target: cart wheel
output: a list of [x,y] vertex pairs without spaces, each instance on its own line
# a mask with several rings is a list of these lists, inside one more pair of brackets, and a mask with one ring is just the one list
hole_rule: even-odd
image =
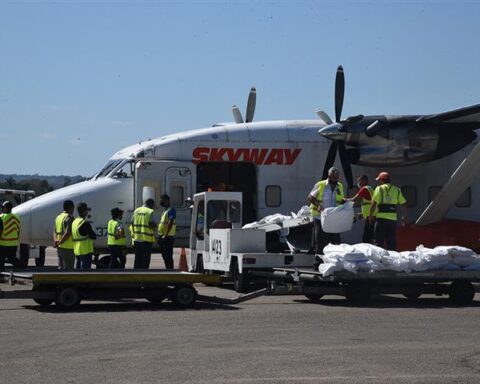
[[159,289],[155,291],[149,296],[145,298],[153,304],[159,304],[163,302],[167,296],[167,290],[165,289]]
[[190,285],[183,285],[175,288],[174,289],[171,295],[171,298],[175,305],[184,308],[191,307],[195,303],[197,296],[197,291]]
[[475,290],[473,284],[468,281],[457,280],[459,281],[454,281],[450,284],[449,291],[449,298],[452,303],[456,305],[466,305],[472,302],[475,295]]
[[353,284],[347,286],[345,294],[348,301],[353,304],[365,304],[369,301],[371,296],[371,292],[370,287],[363,285]]
[[421,292],[411,291],[413,292],[403,293],[403,296],[409,300],[410,301],[415,301],[420,297],[422,293]]
[[[38,304],[46,307],[53,303],[54,301],[54,299],[45,299],[35,298],[32,300]],[[33,287],[32,291],[46,291],[42,289],[37,287]]]
[[239,293],[244,293],[248,292],[249,285],[249,281],[248,278],[245,273],[241,273],[239,272],[238,263],[236,260],[233,264],[232,269],[233,280],[234,286],[235,291]]
[[319,302],[320,300],[323,296],[322,294],[305,294],[305,297],[309,299],[312,302]]
[[66,287],[64,288],[60,288],[56,293],[55,297],[55,301],[56,305],[62,309],[68,310],[76,308],[80,304],[81,298],[78,289],[71,287]]

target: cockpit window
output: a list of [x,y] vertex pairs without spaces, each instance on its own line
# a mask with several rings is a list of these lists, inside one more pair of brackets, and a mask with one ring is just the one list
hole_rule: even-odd
[[115,178],[128,178],[133,177],[134,173],[134,166],[135,162],[132,160],[130,160],[125,162],[119,166],[115,169],[112,175]]
[[120,164],[122,160],[111,160],[99,171],[95,177],[96,178],[102,177],[106,177],[114,168]]

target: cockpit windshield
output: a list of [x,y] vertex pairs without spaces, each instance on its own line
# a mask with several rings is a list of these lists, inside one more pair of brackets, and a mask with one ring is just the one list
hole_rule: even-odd
[[105,177],[116,167],[122,162],[121,158],[120,160],[110,160],[95,176],[95,178]]
[[133,160],[124,160],[120,165],[115,168],[113,174],[112,172],[112,177],[115,178],[128,178],[133,177],[134,173],[134,169],[135,161]]

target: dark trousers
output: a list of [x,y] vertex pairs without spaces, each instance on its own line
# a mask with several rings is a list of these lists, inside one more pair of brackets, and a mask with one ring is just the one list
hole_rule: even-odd
[[335,244],[340,244],[340,234],[336,233],[330,233],[324,232],[321,226],[321,221],[317,219],[314,219],[314,234],[313,239],[314,237],[315,250],[316,254],[323,254],[323,248],[330,243]]
[[140,242],[134,241],[134,251],[135,255],[134,264],[134,269],[148,269],[150,265],[152,244],[151,242]]
[[110,252],[110,256],[109,269],[116,268],[120,268],[124,269],[126,263],[125,248],[124,246],[116,245],[111,245],[109,246]]
[[374,244],[374,224],[372,224],[367,218],[365,219],[363,235],[362,239],[363,243],[364,243]]
[[160,237],[158,241],[166,269],[174,269],[173,253],[174,243],[174,237],[172,236],[168,236],[164,238]]
[[375,244],[385,249],[390,250],[396,251],[396,230],[397,224],[395,220],[381,219],[376,219],[374,229]]
[[92,261],[92,254],[86,254],[88,255],[83,255],[75,256],[76,258],[76,269],[81,270],[89,270],[91,269]]
[[0,246],[0,272],[3,272],[5,269],[5,261],[10,261],[8,262],[13,263],[15,258],[16,258],[17,246]]

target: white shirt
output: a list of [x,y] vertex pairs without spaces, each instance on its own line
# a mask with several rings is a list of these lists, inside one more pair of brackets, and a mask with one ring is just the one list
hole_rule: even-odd
[[[325,208],[335,207],[336,205],[336,197],[338,186],[338,184],[336,184],[332,192],[332,190],[331,186],[328,182],[326,186],[325,186],[322,198],[322,207]],[[310,194],[312,197],[316,198],[319,188],[318,183],[316,183],[313,188]]]

